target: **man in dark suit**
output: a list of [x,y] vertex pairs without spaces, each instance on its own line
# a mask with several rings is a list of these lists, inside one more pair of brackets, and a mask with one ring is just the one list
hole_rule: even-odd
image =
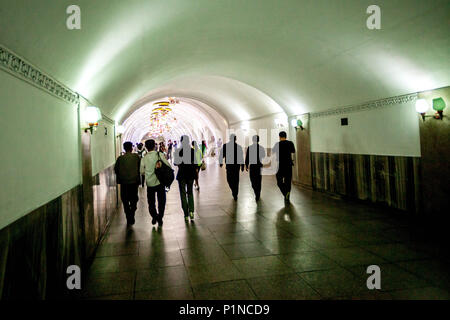
[[235,134],[230,134],[230,140],[228,143],[224,144],[220,152],[219,159],[219,163],[221,168],[223,165],[223,159],[225,158],[226,169],[227,177],[227,181],[232,193],[234,199],[236,202],[237,198],[239,189],[239,170],[244,171],[244,163],[243,150],[241,146],[236,143],[237,138]]
[[280,141],[275,144],[273,148],[273,151],[276,156],[277,161],[278,165],[278,170],[276,176],[278,186],[284,197],[286,202],[290,202],[290,197],[292,174],[293,159],[293,154],[295,154],[295,149],[294,145],[292,141],[287,140],[287,135],[285,131],[281,131],[279,134]]
[[137,153],[132,153],[133,145],[131,142],[125,142],[123,146],[126,154],[119,156],[115,164],[114,169],[117,176],[117,183],[121,185],[120,192],[123,205],[127,220],[127,224],[132,225],[135,223],[135,212],[137,208],[138,196],[138,189],[140,182],[140,158]]
[[262,159],[265,158],[265,149],[259,145],[259,137],[260,136],[256,135],[252,137],[253,144],[248,147],[247,149],[245,163],[246,169],[248,172],[250,168],[250,176],[251,184],[255,194],[255,199],[257,202],[260,198],[262,177],[261,172],[262,166]]

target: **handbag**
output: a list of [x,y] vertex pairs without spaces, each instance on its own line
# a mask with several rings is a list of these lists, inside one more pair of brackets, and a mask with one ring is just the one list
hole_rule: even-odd
[[168,188],[170,188],[170,187],[174,180],[174,170],[169,166],[162,161],[160,156],[160,152],[158,152],[158,159],[156,163],[155,169],[155,173],[158,179],[162,185]]
[[207,168],[205,161],[202,161],[201,168],[202,171],[206,170],[206,166]]

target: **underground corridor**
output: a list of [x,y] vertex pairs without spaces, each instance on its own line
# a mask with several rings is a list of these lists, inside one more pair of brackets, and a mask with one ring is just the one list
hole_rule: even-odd
[[[361,1],[301,0],[271,1],[143,0],[53,1],[2,0],[0,12],[1,181],[0,204],[0,300],[62,300],[66,301],[111,300],[450,300],[450,260],[448,244],[449,120],[447,106],[450,102],[449,25],[450,2],[442,0]],[[164,224],[152,222],[147,196],[152,185],[142,168],[152,153],[148,142],[152,140],[176,175],[174,182],[163,190],[166,198]],[[235,135],[245,159],[257,135],[261,149],[261,196],[255,196],[250,172],[240,163],[237,197],[230,191],[229,164],[222,166],[225,147]],[[181,149],[182,137],[198,144],[200,159],[198,163],[198,187],[194,183],[192,216],[186,216],[181,203],[176,156]],[[125,182],[120,181],[117,163],[126,156],[139,159],[138,199],[133,224],[122,200]],[[294,148],[287,166],[280,165],[278,146],[284,142],[283,133]],[[287,170],[292,177],[290,193],[281,192],[278,171]]]

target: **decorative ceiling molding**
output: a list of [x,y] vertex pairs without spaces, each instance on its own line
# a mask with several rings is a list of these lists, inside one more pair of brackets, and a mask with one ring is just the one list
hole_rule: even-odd
[[67,102],[78,105],[79,103],[79,95],[61,83],[44,73],[27,61],[0,44],[0,68],[22,80],[26,81],[40,89],[41,89]]
[[116,122],[112,119],[103,113],[102,114],[102,120],[107,122],[113,125],[116,125]]
[[417,93],[412,93],[414,94],[409,94],[387,98],[350,106],[338,108],[331,110],[321,112],[311,113],[310,116],[312,118],[331,116],[351,113],[370,110],[385,107],[391,105],[397,104],[401,104],[416,100],[418,95]]

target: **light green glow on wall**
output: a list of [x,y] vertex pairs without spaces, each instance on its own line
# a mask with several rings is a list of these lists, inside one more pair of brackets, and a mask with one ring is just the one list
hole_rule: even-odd
[[94,131],[91,137],[91,145],[92,167],[92,174],[93,176],[105,169],[114,164],[115,160],[114,149],[114,125],[106,121],[103,120],[99,122],[99,125],[96,131]]
[[[115,160],[114,139],[114,124],[110,123],[107,119],[102,119],[96,129],[91,136],[91,153],[92,175],[95,175],[113,164]],[[80,97],[80,128],[87,128],[88,124],[84,119],[84,112],[87,106],[91,105],[93,104],[82,97]]]
[[52,200],[81,183],[78,131],[78,124],[77,107],[67,103],[0,70],[0,84],[1,108],[0,125],[1,131],[0,148],[2,152],[0,159],[0,229],[44,204]]

